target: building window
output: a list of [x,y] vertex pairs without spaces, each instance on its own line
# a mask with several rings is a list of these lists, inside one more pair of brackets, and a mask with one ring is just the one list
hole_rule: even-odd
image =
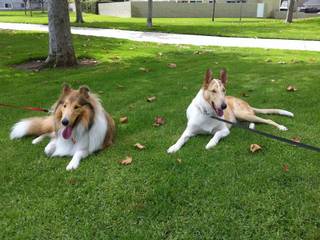
[[202,0],[190,0],[190,3],[202,3]]
[[23,3],[21,3],[21,8],[24,8],[25,6],[25,4]]
[[12,7],[11,3],[5,3],[5,8],[12,8]]

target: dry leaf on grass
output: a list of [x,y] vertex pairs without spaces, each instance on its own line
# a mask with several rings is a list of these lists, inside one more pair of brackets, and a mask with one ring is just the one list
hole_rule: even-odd
[[137,143],[134,145],[137,149],[141,150],[145,149],[145,146],[139,143]]
[[183,163],[182,162],[182,161],[179,157],[177,160],[176,158],[176,162],[179,164]]
[[240,96],[244,97],[248,97],[250,96],[246,93],[244,92],[240,94],[242,95]]
[[296,136],[291,139],[293,142],[300,143],[301,142],[301,138],[298,136]]
[[268,58],[264,61],[267,62],[272,62],[272,59]]
[[160,57],[164,54],[162,52],[158,52],[158,56],[160,56]]
[[178,66],[174,63],[169,63],[168,66],[170,68],[176,68]]
[[287,88],[287,92],[288,91],[292,92],[297,91],[297,88],[291,85],[290,84]]
[[152,102],[156,100],[156,96],[150,96],[152,97],[148,97],[147,100],[148,102]]
[[127,156],[125,159],[121,160],[120,159],[120,164],[124,165],[128,165],[132,163],[133,160],[131,156]]
[[126,116],[122,117],[119,119],[119,122],[123,124],[124,123],[128,123],[128,117]]
[[283,165],[283,170],[284,172],[288,172],[289,170],[288,165],[286,164]]
[[154,124],[153,125],[157,127],[158,127],[164,124],[165,123],[165,119],[163,117],[159,116],[157,116],[154,121]]
[[258,151],[262,149],[262,147],[260,145],[256,144],[251,144],[250,147],[250,151],[253,153]]
[[284,61],[279,61],[278,64],[286,64],[286,62]]
[[124,86],[120,84],[117,84],[117,88],[122,88],[120,89],[124,88]]
[[140,67],[139,70],[145,72],[149,72],[151,70],[149,69],[144,67]]

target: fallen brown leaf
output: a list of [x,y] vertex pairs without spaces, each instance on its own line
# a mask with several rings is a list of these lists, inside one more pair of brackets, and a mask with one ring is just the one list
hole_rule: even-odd
[[120,159],[120,164],[124,165],[128,165],[132,163],[133,160],[131,156],[127,156],[125,159],[121,160]]
[[176,162],[180,164],[182,163],[182,161],[179,157],[177,160],[176,158]]
[[137,149],[141,150],[145,149],[145,146],[139,143],[137,143],[134,145]]
[[291,85],[290,84],[287,88],[287,92],[288,91],[292,92],[297,91],[297,88]]
[[301,142],[301,138],[298,136],[296,136],[291,139],[293,142],[300,143]]
[[248,97],[250,96],[246,93],[244,92],[240,94],[242,95],[240,96],[244,97]]
[[119,121],[120,123],[125,124],[123,123],[128,123],[128,117],[126,116],[122,117],[119,119]]
[[154,121],[154,124],[152,125],[159,127],[159,126],[164,124],[165,123],[165,119],[163,117],[159,116],[157,116]]
[[148,97],[147,100],[148,102],[152,102],[156,100],[156,96],[150,96],[152,97]]
[[176,68],[178,66],[174,63],[169,63],[168,66],[170,68]]
[[151,70],[149,69],[144,67],[140,67],[139,70],[145,72],[149,72]]
[[250,147],[250,151],[253,153],[258,151],[262,149],[262,147],[260,145],[256,144],[251,144]]
[[286,164],[283,165],[283,170],[284,172],[288,172],[289,170],[288,165]]

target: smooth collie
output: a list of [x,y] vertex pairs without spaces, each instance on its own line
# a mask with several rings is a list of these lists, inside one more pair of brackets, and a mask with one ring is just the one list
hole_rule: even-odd
[[251,107],[248,103],[238,98],[230,96],[226,96],[227,73],[225,69],[221,69],[219,79],[213,79],[212,72],[209,68],[206,73],[202,88],[200,90],[187,109],[187,118],[188,120],[186,129],[176,143],[167,150],[168,153],[173,153],[178,151],[190,138],[199,134],[212,134],[213,136],[206,146],[206,149],[210,149],[218,144],[219,140],[229,135],[230,131],[230,125],[212,118],[209,116],[217,116],[232,122],[236,122],[237,120],[250,122],[250,128],[254,128],[256,123],[260,123],[269,124],[276,127],[282,131],[287,131],[286,127],[275,122],[269,119],[264,119],[255,115],[256,113],[267,114],[276,114],[293,117],[293,113],[279,109],[259,109]]
[[79,165],[81,160],[96,151],[104,149],[113,143],[115,131],[115,124],[113,119],[103,108],[98,97],[90,92],[88,87],[82,86],[77,90],[73,89],[68,85],[64,85],[61,95],[57,102],[52,106],[52,114],[47,117],[38,117],[21,120],[13,126],[10,136],[11,140],[27,136],[39,136],[32,141],[33,144],[37,144],[46,137],[52,138],[49,143],[45,148],[46,155],[51,157],[60,156],[73,156],[66,168],[68,170],[75,170]]

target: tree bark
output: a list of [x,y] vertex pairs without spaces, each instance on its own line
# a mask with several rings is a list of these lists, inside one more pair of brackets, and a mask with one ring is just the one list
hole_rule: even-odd
[[76,23],[84,23],[83,17],[82,14],[81,0],[75,0],[76,16]]
[[147,27],[152,27],[152,12],[153,4],[152,0],[148,0],[148,10],[147,23]]
[[285,22],[288,23],[292,23],[293,19],[294,5],[295,1],[293,0],[288,0],[289,2],[288,7],[287,14]]
[[46,65],[56,67],[64,67],[73,66],[77,64],[77,62],[72,42],[68,6],[68,0],[48,0],[48,17],[49,39],[49,49],[48,56],[46,60]]

